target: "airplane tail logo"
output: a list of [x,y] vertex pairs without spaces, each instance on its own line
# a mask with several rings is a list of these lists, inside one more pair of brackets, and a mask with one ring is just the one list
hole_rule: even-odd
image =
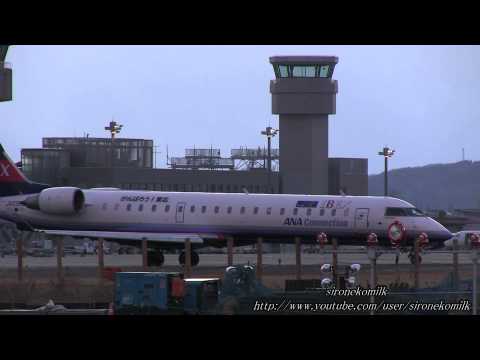
[[37,193],[50,186],[49,185],[32,182],[28,180],[6,153],[1,144],[0,145],[0,197],[20,195],[21,194],[28,194]]
[[19,170],[8,156],[0,144],[0,183],[9,183],[28,182],[28,181],[21,171]]

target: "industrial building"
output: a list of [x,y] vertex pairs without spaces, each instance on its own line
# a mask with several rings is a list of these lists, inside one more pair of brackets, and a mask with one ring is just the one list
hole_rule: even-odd
[[[228,192],[315,194],[329,194],[368,195],[368,160],[355,158],[328,158],[328,115],[336,112],[337,81],[332,79],[334,68],[338,61],[338,57],[312,56],[282,56],[270,58],[276,79],[271,81],[270,90],[272,97],[272,114],[279,114],[279,130],[268,128],[261,133],[268,137],[268,148],[260,147],[254,149],[242,148],[232,149],[229,157],[222,157],[220,149],[207,149],[187,148],[184,157],[171,157],[168,161],[169,168],[155,168],[155,154],[153,140],[115,138],[122,126],[113,121],[105,129],[111,132],[111,138],[93,138],[89,137],[75,138],[43,138],[41,149],[22,149],[22,168],[27,177],[35,181],[57,186],[76,186],[82,188],[107,187],[144,190],[195,192]],[[270,139],[279,132],[279,149],[270,149]]]
[[[43,148],[33,149],[21,149],[22,170],[29,179],[55,186],[76,186],[81,188],[110,187],[125,189],[193,192],[220,192],[235,193],[247,191],[251,193],[269,193],[269,177],[264,160],[251,154],[255,152],[262,157],[266,151],[251,149],[232,149],[230,158],[213,157],[209,154],[220,154],[220,149],[186,149],[186,153],[191,156],[171,158],[170,168],[153,168],[153,141],[140,139],[76,138],[43,138]],[[342,192],[353,195],[366,195],[368,190],[367,159],[330,158],[327,163],[330,170],[329,193],[338,195]],[[273,170],[270,175],[271,193],[283,193],[279,172]],[[278,154],[278,150],[274,148],[273,155]]]

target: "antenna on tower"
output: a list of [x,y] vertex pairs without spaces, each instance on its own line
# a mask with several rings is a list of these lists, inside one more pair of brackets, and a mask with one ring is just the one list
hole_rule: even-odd
[[466,149],[462,148],[462,161],[465,161],[465,150]]

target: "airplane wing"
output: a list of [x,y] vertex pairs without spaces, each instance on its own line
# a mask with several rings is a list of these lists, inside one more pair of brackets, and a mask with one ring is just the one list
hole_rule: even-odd
[[174,243],[184,243],[186,239],[190,239],[192,244],[204,244],[205,241],[210,240],[219,240],[222,236],[215,234],[203,234],[181,233],[150,233],[128,232],[116,232],[94,231],[84,231],[62,230],[37,230],[38,232],[54,236],[68,236],[78,238],[103,239],[109,241],[121,240],[138,241],[146,240],[155,242]]

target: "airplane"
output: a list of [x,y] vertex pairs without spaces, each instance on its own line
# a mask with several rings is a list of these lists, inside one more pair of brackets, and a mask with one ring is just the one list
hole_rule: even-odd
[[464,231],[460,231],[452,234],[452,238],[449,239],[444,242],[444,247],[448,250],[453,250],[454,246],[454,239],[457,239],[457,249],[460,250],[467,250],[471,248],[470,236],[473,234],[480,236],[480,230],[468,230]]
[[[400,222],[405,230],[401,246],[412,245],[415,238],[422,232],[428,233],[430,244],[441,244],[452,236],[450,231],[406,201],[391,197],[275,194],[175,192],[121,190],[113,188],[82,189],[75,187],[54,187],[29,181],[14,164],[0,145],[0,218],[14,222],[20,230],[39,231],[52,236],[68,236],[79,238],[102,239],[128,245],[140,246],[142,240],[147,240],[148,248],[147,262],[151,266],[160,266],[164,263],[163,249],[184,249],[186,239],[190,239],[192,247],[191,265],[199,264],[199,257],[195,249],[208,246],[225,247],[228,238],[232,238],[235,246],[254,244],[261,235],[265,243],[293,243],[296,236],[305,244],[316,244],[319,233],[325,233],[330,238],[337,238],[339,245],[364,245],[369,234],[373,232],[377,235],[380,245],[390,246],[388,233],[392,223]],[[179,258],[180,265],[185,263],[185,253],[181,252]]]

